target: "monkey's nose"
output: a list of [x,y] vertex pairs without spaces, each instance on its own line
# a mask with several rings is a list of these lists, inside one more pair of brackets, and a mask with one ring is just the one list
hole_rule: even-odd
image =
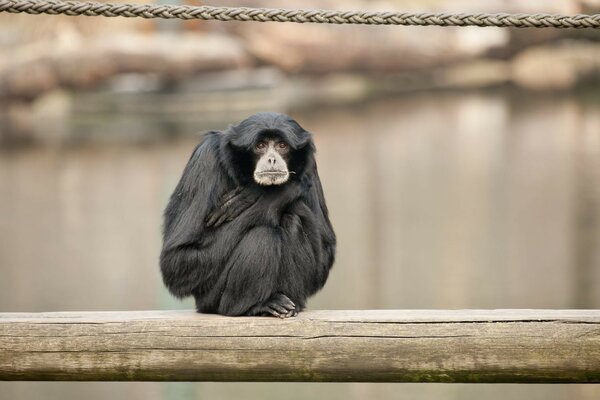
[[268,158],[268,161],[269,165],[273,166],[276,162],[276,158],[271,156],[271,157]]

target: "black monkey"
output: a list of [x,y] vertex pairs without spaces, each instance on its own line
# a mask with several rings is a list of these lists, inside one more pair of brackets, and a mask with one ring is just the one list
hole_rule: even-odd
[[336,240],[329,218],[314,156],[315,147],[310,134],[288,116],[275,113],[258,113],[222,132],[209,132],[195,149],[166,208],[160,265],[164,283],[172,294],[180,298],[194,295],[198,312],[230,315],[271,315],[283,318],[294,316],[305,307],[306,299],[323,287],[334,261]]

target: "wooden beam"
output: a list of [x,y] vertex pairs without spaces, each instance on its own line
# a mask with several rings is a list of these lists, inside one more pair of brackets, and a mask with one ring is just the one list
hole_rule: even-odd
[[458,311],[410,310],[378,310],[374,311],[307,311],[294,318],[283,320],[267,317],[227,317],[197,314],[190,311],[20,313],[0,313],[0,380],[105,380],[128,381],[278,381],[369,382],[468,382],[575,383],[600,382],[600,310],[468,310]]

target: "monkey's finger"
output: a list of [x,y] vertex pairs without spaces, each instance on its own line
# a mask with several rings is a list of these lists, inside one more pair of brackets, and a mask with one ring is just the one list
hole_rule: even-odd
[[238,186],[233,190],[229,192],[224,196],[224,200],[230,199],[238,195],[242,192],[244,188],[242,186]]
[[214,226],[217,227],[221,225],[230,220],[229,214],[226,209],[224,212],[220,213],[220,214],[217,220],[215,221]]
[[234,219],[230,216],[236,211],[229,207],[221,207],[213,212],[212,218],[210,222],[212,226],[217,227],[228,221]]
[[220,212],[214,211],[207,216],[205,223],[207,227],[209,227],[213,226],[218,219],[221,214]]
[[229,207],[236,203],[237,202],[239,203],[237,196],[235,196],[221,203],[220,207],[225,208],[225,207]]
[[214,215],[210,214],[205,218],[205,224],[207,227],[211,227],[213,223],[213,216]]
[[243,189],[239,187],[230,192],[225,194],[221,200],[221,204],[224,206],[227,205],[235,199],[241,193]]

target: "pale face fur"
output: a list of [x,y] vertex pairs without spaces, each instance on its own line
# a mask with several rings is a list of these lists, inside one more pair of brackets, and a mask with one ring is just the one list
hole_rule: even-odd
[[290,173],[287,164],[289,160],[289,145],[286,143],[276,138],[265,138],[257,143],[253,150],[256,162],[255,168],[253,176],[256,183],[266,186],[273,185],[281,185],[288,181]]

